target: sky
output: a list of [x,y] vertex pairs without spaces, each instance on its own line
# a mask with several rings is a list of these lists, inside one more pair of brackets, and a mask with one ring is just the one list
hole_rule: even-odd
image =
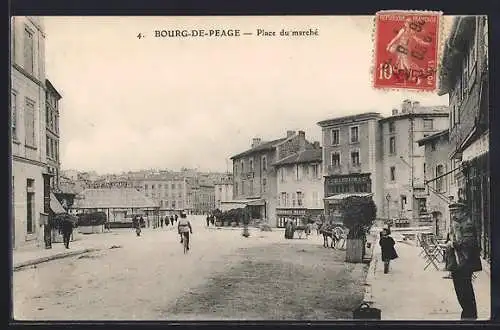
[[[333,16],[287,17],[44,17],[46,36],[46,75],[63,97],[60,102],[60,151],[62,168],[107,173],[156,168],[176,170],[185,167],[208,171],[225,171],[231,168],[230,157],[249,148],[253,137],[270,140],[285,136],[287,130],[304,130],[309,141],[321,141],[321,130],[317,122],[325,119],[371,111],[390,116],[392,108],[399,108],[403,99],[419,100],[422,105],[448,105],[447,95],[440,97],[432,93],[374,90],[371,86],[371,68],[373,61],[373,18],[366,16]],[[224,28],[251,32],[255,35],[229,38],[154,38],[154,30],[193,29],[220,29]],[[290,30],[318,29],[318,37],[256,37],[256,29],[279,32],[283,28]],[[450,24],[450,18],[446,17],[446,30]],[[139,32],[146,37],[137,39]]]

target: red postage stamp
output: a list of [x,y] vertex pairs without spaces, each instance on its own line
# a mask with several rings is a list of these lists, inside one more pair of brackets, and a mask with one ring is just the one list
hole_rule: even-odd
[[375,27],[375,61],[373,79],[375,88],[420,90],[421,91],[434,91],[437,86],[436,78],[437,71],[441,12],[382,11],[376,14]]

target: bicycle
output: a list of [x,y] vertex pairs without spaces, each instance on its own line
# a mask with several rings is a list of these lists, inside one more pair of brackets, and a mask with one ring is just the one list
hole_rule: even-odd
[[188,245],[188,238],[187,233],[183,233],[183,242],[184,254],[187,254],[188,250],[189,250]]

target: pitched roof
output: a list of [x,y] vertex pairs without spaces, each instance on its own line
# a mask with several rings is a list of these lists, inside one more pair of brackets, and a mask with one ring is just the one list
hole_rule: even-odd
[[314,162],[321,162],[322,158],[322,148],[318,149],[308,149],[294,154],[282,159],[278,161],[273,164],[275,166],[280,166],[294,164]]
[[101,189],[85,189],[75,200],[73,208],[150,208],[159,207],[159,205],[149,198],[145,196],[141,192],[134,188],[103,188]]
[[385,122],[394,120],[398,120],[410,118],[421,117],[449,117],[449,107],[444,105],[439,105],[437,106],[419,106],[415,108],[408,112],[397,112],[399,113],[388,117],[381,118],[378,122]]
[[382,118],[381,114],[376,112],[365,112],[367,113],[362,113],[358,114],[339,117],[323,120],[317,123],[318,126],[322,127],[348,123],[349,122],[356,122],[366,120],[374,119],[378,119]]
[[442,136],[444,136],[448,134],[450,130],[446,129],[433,134],[429,136],[423,138],[417,141],[420,147],[421,146],[425,144]]
[[275,148],[278,144],[288,139],[286,138],[281,138],[279,139],[261,143],[255,147],[247,150],[239,154],[235,155],[230,158],[231,159],[239,158],[245,156],[258,152],[267,150],[271,150]]
[[461,59],[466,56],[464,51],[475,30],[474,28],[476,16],[459,16],[454,18],[452,26],[448,37],[444,43],[445,46],[443,52],[442,60],[440,64],[439,77],[438,95],[443,95],[448,93],[452,89],[458,75],[461,71]]

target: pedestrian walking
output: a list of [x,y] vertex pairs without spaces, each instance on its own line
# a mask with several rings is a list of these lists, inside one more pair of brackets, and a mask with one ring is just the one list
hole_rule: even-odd
[[449,206],[451,221],[450,236],[450,240],[447,247],[446,270],[451,271],[451,274],[457,299],[462,308],[461,319],[477,319],[477,306],[472,281],[473,272],[482,271],[482,266],[480,258],[480,248],[477,239],[477,230],[470,216],[466,205],[462,203],[454,203]]
[[174,224],[174,218],[171,214],[170,219],[170,220],[172,227]]
[[293,237],[293,227],[292,222],[291,220],[287,220],[287,222],[285,226],[285,239],[292,239]]
[[141,219],[139,216],[135,216],[133,220],[133,227],[134,227],[136,232],[136,236],[140,237],[141,232],[142,221],[141,223],[142,216]]
[[211,217],[207,215],[206,220],[206,224],[208,228],[210,223]]
[[164,220],[161,216],[160,221],[161,228],[163,228],[164,224]]
[[69,245],[71,237],[73,230],[74,225],[70,218],[69,217],[65,217],[61,225],[62,225],[62,229],[63,239],[64,245],[66,249],[69,249]]
[[177,224],[178,219],[178,215],[176,213],[174,219]]
[[389,270],[390,261],[395,259],[399,257],[398,256],[394,247],[395,243],[394,239],[390,236],[390,232],[389,229],[384,229],[381,233],[381,237],[379,241],[379,244],[381,248],[382,256],[382,260],[384,264],[384,274],[388,274]]

